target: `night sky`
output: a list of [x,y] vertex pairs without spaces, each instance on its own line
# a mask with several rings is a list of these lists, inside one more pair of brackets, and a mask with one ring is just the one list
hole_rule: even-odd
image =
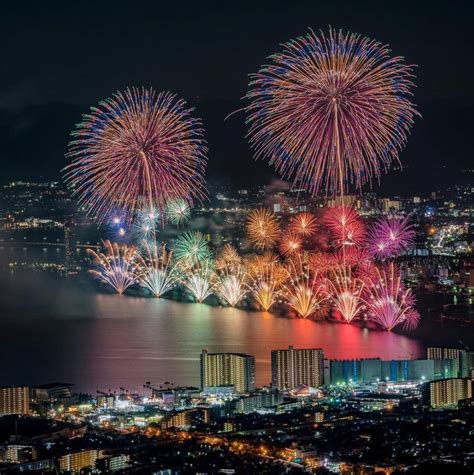
[[91,105],[128,86],[151,86],[158,90],[170,90],[185,98],[205,123],[210,148],[208,173],[210,180],[225,179],[235,184],[268,181],[274,174],[264,162],[255,163],[245,139],[244,115],[238,114],[224,122],[224,116],[240,107],[239,100],[246,91],[249,73],[257,71],[268,55],[280,49],[279,44],[306,32],[308,27],[327,30],[328,25],[363,34],[390,45],[394,54],[405,56],[406,62],[418,65],[415,98],[423,117],[416,122],[406,150],[400,155],[405,171],[394,171],[382,181],[381,192],[404,194],[431,191],[449,184],[469,180],[469,175],[460,171],[472,166],[472,107],[474,103],[473,80],[474,69],[472,23],[474,10],[472,2],[393,2],[321,1],[253,2],[148,2],[96,2],[18,2],[18,6],[3,6],[1,18],[0,140],[1,180],[28,177],[58,178],[66,162],[64,158],[69,132]]

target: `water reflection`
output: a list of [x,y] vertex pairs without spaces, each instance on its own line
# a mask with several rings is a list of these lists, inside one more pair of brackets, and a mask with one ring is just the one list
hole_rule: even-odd
[[249,312],[232,308],[222,308],[157,299],[101,294],[74,281],[49,280],[43,275],[20,279],[11,276],[12,281],[3,283],[6,290],[0,296],[2,343],[0,347],[0,384],[39,383],[58,380],[73,382],[81,389],[93,392],[97,389],[126,387],[132,390],[140,389],[145,381],[160,382],[171,381],[177,384],[199,385],[199,355],[201,350],[245,352],[257,356],[257,384],[262,385],[270,382],[270,350],[290,346],[323,348],[328,358],[360,358],[364,357],[401,358],[421,357],[425,351],[420,340],[393,333],[371,331],[351,325],[283,318],[264,312]]

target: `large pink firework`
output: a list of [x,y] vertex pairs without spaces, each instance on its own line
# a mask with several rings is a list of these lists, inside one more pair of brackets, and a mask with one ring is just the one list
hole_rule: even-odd
[[411,330],[418,326],[420,319],[420,315],[415,308],[416,300],[411,289],[408,289],[403,286],[398,268],[392,261],[391,263],[381,269],[376,268],[375,274],[370,285],[365,286],[366,292],[365,301],[368,307],[368,318],[389,332],[399,325]]
[[399,161],[398,156],[405,143],[417,111],[410,100],[414,66],[404,64],[401,56],[391,57],[389,48],[378,42],[356,34],[339,32],[330,28],[328,34],[317,35],[311,30],[304,36],[285,44],[282,52],[270,57],[271,63],[262,67],[259,72],[251,76],[250,89],[246,96],[251,102],[246,108],[250,125],[249,138],[257,158],[267,158],[285,178],[293,178],[295,186],[303,186],[313,195],[325,188],[327,196],[345,193],[352,182],[359,189],[366,183],[380,178],[381,173],[387,171],[393,160]]
[[384,217],[378,219],[371,227],[368,234],[368,247],[371,253],[376,257],[380,259],[384,259],[398,255],[402,251],[408,248],[414,242],[416,233],[409,221],[409,217]]
[[336,241],[337,247],[354,246],[361,247],[365,240],[365,227],[361,220],[357,211],[352,207],[348,205],[339,205],[334,207],[328,208],[324,216],[324,222],[330,230]]
[[203,139],[203,128],[200,120],[191,116],[192,109],[188,109],[185,102],[169,92],[156,93],[151,89],[132,88],[115,94],[85,115],[83,121],[72,134],[75,139],[71,141],[67,155],[73,162],[65,168],[65,177],[74,194],[79,197],[79,204],[102,221],[114,210],[120,209],[130,218],[140,206],[162,211],[171,200],[183,199],[190,203],[205,196],[204,181],[207,148]]

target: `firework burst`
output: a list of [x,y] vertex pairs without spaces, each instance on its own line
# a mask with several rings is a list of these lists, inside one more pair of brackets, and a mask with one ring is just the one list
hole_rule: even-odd
[[156,93],[151,89],[132,88],[116,94],[102,102],[88,114],[72,133],[73,139],[70,144],[67,157],[73,160],[65,169],[65,179],[75,195],[79,197],[79,204],[101,221],[105,220],[113,209],[122,209],[129,219],[134,216],[137,207],[145,203],[150,210],[155,206],[160,210],[164,210],[167,203],[176,199],[184,199],[189,202],[205,197],[203,174],[205,169],[207,149],[204,142],[201,120],[191,117],[192,109],[186,108],[185,102],[169,92]]
[[267,158],[285,178],[292,177],[296,187],[302,186],[315,196],[324,186],[327,194],[338,195],[347,191],[351,182],[359,189],[366,183],[379,178],[382,172],[387,170],[393,160],[398,161],[398,156],[407,139],[416,111],[410,99],[414,66],[404,65],[402,57],[391,57],[388,48],[373,40],[355,34],[329,29],[329,35],[310,33],[285,44],[283,52],[270,57],[271,64],[263,66],[257,74],[252,75],[249,90],[246,97],[251,103],[247,106],[250,142],[257,158]]
[[324,221],[326,225],[330,230],[336,241],[336,245],[339,247],[354,246],[362,246],[365,241],[365,228],[357,211],[349,205],[340,205],[328,209],[324,216]]
[[364,281],[353,275],[350,267],[346,266],[338,266],[332,272],[330,278],[326,279],[326,290],[328,299],[331,304],[333,309],[338,317],[344,322],[349,323],[359,316],[365,307],[362,297],[362,293],[365,287]]
[[174,254],[177,260],[183,261],[190,265],[195,265],[208,260],[213,256],[209,247],[208,242],[202,233],[198,231],[188,231],[179,236],[174,242]]
[[135,219],[132,227],[132,231],[135,241],[140,243],[147,242],[154,242],[156,237],[156,231],[161,222],[160,215],[156,207],[150,208],[144,207],[137,210]]
[[291,218],[289,225],[289,230],[293,233],[304,238],[311,237],[316,233],[317,229],[317,223],[316,218],[312,213],[302,212]]
[[254,256],[250,258],[247,264],[248,272],[248,288],[258,304],[263,310],[267,311],[276,303],[283,293],[283,285],[284,281],[287,276],[287,272],[278,260],[276,256],[270,253],[266,253],[261,256]]
[[114,289],[117,293],[122,294],[129,287],[138,281],[142,273],[142,262],[134,246],[118,245],[107,240],[102,243],[106,252],[96,252],[91,249],[86,250],[93,257],[96,267],[90,271],[98,280]]
[[279,237],[280,229],[278,222],[274,214],[264,207],[250,212],[246,224],[246,229],[247,235],[252,244],[261,249],[267,249],[273,247],[276,243]]
[[279,246],[280,253],[284,256],[288,256],[296,254],[301,251],[302,242],[299,236],[289,231],[282,232],[282,234],[280,239]]
[[142,273],[140,279],[142,286],[149,290],[155,297],[159,298],[172,289],[179,283],[178,267],[172,263],[173,251],[168,251],[163,243],[159,248],[156,244],[149,245],[146,241],[144,244],[145,252],[142,260],[144,264]]
[[407,289],[403,286],[398,268],[392,261],[391,263],[381,269],[376,268],[375,275],[370,286],[366,286],[366,294],[365,301],[367,302],[369,319],[374,322],[387,331],[392,331],[396,326],[401,325],[408,329],[413,329],[418,326],[420,319],[420,315],[415,308],[416,300],[411,289]]
[[369,230],[368,236],[369,250],[376,258],[383,259],[389,258],[395,256],[412,245],[415,239],[415,232],[407,217],[380,217]]
[[211,295],[214,291],[215,285],[215,275],[212,261],[209,259],[201,261],[197,266],[190,267],[186,272],[186,276],[183,283],[185,287],[194,297],[198,303],[203,303],[205,299]]
[[321,309],[321,305],[326,298],[322,291],[323,287],[318,273],[314,271],[314,268],[307,263],[308,259],[299,257],[299,258],[290,259],[286,264],[286,268],[288,273],[288,279],[285,284],[285,288],[284,297],[290,308],[303,318],[307,318],[313,315]]
[[230,306],[235,307],[245,296],[247,292],[246,281],[246,274],[245,269],[241,266],[232,267],[232,270],[222,271],[218,274],[216,285],[217,294]]
[[172,223],[178,226],[182,224],[190,218],[191,211],[189,204],[186,200],[180,198],[170,201],[167,205],[165,214],[168,220]]

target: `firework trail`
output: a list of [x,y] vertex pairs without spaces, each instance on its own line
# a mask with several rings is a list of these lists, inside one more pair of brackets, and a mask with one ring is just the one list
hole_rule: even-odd
[[415,232],[407,217],[381,217],[373,224],[369,230],[368,236],[369,250],[378,259],[385,259],[396,256],[413,244],[415,239]]
[[140,277],[140,281],[141,285],[150,291],[155,297],[159,298],[169,291],[176,287],[180,281],[178,267],[173,262],[173,252],[167,250],[164,244],[158,247],[155,243],[151,245],[146,242],[144,244],[145,252],[142,257],[143,265],[142,273]]
[[387,46],[356,34],[339,32],[330,28],[328,34],[317,35],[311,30],[304,36],[286,43],[282,52],[270,57],[270,64],[263,66],[258,73],[251,76],[250,88],[245,98],[251,102],[247,107],[250,143],[257,158],[266,158],[284,178],[292,178],[296,187],[303,187],[315,196],[325,187],[327,195],[344,195],[352,182],[358,190],[366,183],[380,178],[382,172],[386,172],[393,161],[399,162],[399,153],[403,148],[417,112],[410,99],[413,82],[413,66],[405,65],[402,57],[391,57]]
[[404,288],[398,268],[392,261],[391,263],[381,269],[376,268],[376,274],[371,284],[366,287],[366,294],[365,298],[368,308],[368,318],[387,331],[392,331],[396,326],[401,325],[407,329],[411,330],[418,326],[420,319],[420,315],[415,308],[416,300],[411,289]]
[[116,94],[102,102],[83,117],[83,121],[72,133],[73,138],[66,156],[73,161],[65,169],[65,178],[74,195],[79,197],[79,204],[103,223],[114,209],[121,209],[130,220],[139,206],[157,207],[161,212],[171,200],[183,199],[190,203],[205,197],[204,176],[207,149],[204,141],[201,121],[191,116],[192,109],[186,108],[186,103],[169,92],[156,93],[151,89],[132,88]]
[[179,236],[174,242],[174,254],[177,260],[186,262],[189,265],[195,265],[208,260],[212,258],[212,253],[209,247],[208,242],[204,236],[200,231],[188,231]]
[[326,280],[326,287],[327,297],[333,309],[338,317],[344,322],[349,323],[359,316],[365,307],[362,297],[362,293],[365,287],[364,281],[353,275],[350,267],[346,266],[339,266],[331,272],[331,277]]
[[276,303],[283,293],[283,283],[288,274],[276,256],[270,253],[267,253],[260,256],[254,256],[249,259],[247,263],[248,275],[248,288],[258,304],[263,310],[267,311]]
[[280,229],[278,222],[274,214],[265,208],[260,208],[250,212],[247,219],[246,226],[246,232],[251,243],[259,249],[267,249],[273,247],[276,243],[279,237]]
[[284,297],[290,308],[294,310],[300,317],[307,318],[322,310],[322,303],[327,299],[322,291],[323,287],[319,274],[315,272],[312,266],[308,264],[308,259],[304,256],[296,258],[290,259],[286,262],[286,267],[288,274],[288,279],[284,286],[285,288]]
[[291,218],[289,225],[289,231],[295,234],[304,238],[311,237],[316,233],[317,229],[317,224],[316,217],[310,213],[304,212],[298,214]]
[[217,294],[230,306],[235,307],[245,296],[247,292],[246,281],[246,270],[241,266],[233,267],[232,270],[222,271],[217,274],[216,289]]
[[94,259],[96,268],[90,271],[98,280],[114,289],[117,293],[121,294],[129,287],[138,281],[142,273],[142,262],[135,248],[124,245],[118,245],[107,240],[102,242],[106,252],[96,252],[91,249],[86,250]]
[[190,267],[185,273],[186,276],[183,283],[185,287],[194,297],[198,303],[202,303],[209,296],[215,291],[215,275],[212,261],[209,258],[203,261],[200,261],[198,265]]
[[178,198],[173,200],[168,203],[165,212],[166,217],[169,221],[177,226],[181,225],[190,218],[191,212],[188,202],[182,198]]

